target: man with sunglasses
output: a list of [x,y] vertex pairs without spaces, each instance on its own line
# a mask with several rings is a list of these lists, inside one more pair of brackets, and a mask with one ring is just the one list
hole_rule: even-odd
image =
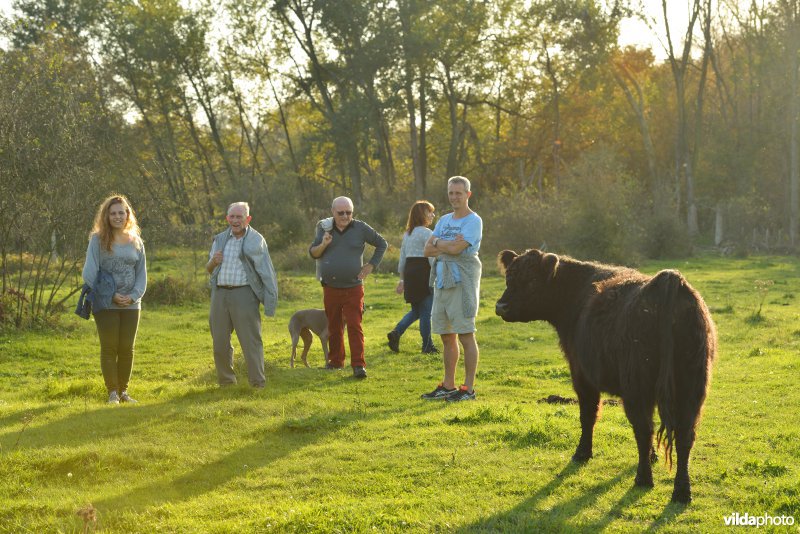
[[[362,321],[364,294],[363,280],[379,265],[387,248],[387,241],[367,223],[353,218],[353,204],[350,198],[344,196],[335,198],[332,204],[332,224],[318,224],[315,238],[309,249],[310,256],[319,260],[318,275],[323,287],[324,305],[329,327],[329,361],[326,367],[330,369],[343,368],[345,359],[343,320],[347,326],[351,363],[355,378],[366,378]],[[366,243],[376,248],[367,264],[362,263]]]

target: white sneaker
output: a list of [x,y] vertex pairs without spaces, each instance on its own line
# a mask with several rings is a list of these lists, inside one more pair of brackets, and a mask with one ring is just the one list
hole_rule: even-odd
[[119,404],[120,400],[119,396],[115,390],[114,390],[110,392],[109,397],[107,403],[110,404]]
[[119,401],[125,403],[136,403],[139,402],[128,395],[127,391],[123,391],[119,397]]

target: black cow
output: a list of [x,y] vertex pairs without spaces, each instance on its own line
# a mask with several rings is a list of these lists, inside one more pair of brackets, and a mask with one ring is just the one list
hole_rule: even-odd
[[677,469],[672,500],[684,503],[691,501],[688,461],[710,379],[711,365],[716,353],[716,333],[710,314],[702,298],[677,271],[665,270],[650,278],[632,269],[582,261],[530,249],[521,255],[507,250],[500,253],[498,261],[506,277],[507,288],[496,304],[496,314],[510,322],[548,321],[556,328],[568,364],[580,407],[581,437],[572,460],[579,462],[592,458],[592,433],[599,411],[601,390],[621,397],[626,414],[633,427],[639,455],[635,485],[653,486],[651,464],[656,458],[653,442],[653,412],[657,405],[662,423],[658,431],[658,447],[663,443],[666,456],[671,465],[673,441],[677,447]]

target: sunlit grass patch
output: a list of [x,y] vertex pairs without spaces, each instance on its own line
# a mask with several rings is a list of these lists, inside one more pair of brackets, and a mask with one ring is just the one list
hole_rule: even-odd
[[500,438],[514,448],[537,448],[562,449],[569,450],[575,446],[577,442],[573,442],[574,438],[574,421],[570,422],[560,419],[545,418],[526,426],[519,426],[511,430],[506,430],[500,434]]
[[[675,471],[664,465],[662,453],[653,471],[655,487],[646,491],[633,486],[637,459],[636,442],[622,406],[606,394],[594,434],[594,458],[580,466],[570,461],[580,435],[579,411],[569,372],[552,328],[543,323],[509,324],[494,316],[493,305],[505,286],[501,277],[485,276],[478,336],[481,351],[474,403],[427,402],[418,398],[442,380],[442,355],[420,355],[416,326],[403,337],[400,355],[388,351],[385,335],[408,308],[394,290],[397,277],[380,272],[366,280],[368,310],[364,321],[369,379],[356,382],[349,367],[339,372],[320,370],[322,355],[316,338],[309,359],[313,367],[289,369],[288,318],[298,309],[322,306],[320,285],[310,275],[281,275],[282,297],[275,318],[262,318],[268,387],[260,392],[250,388],[235,335],[235,367],[240,384],[218,389],[211,350],[207,300],[175,306],[144,304],[131,386],[139,405],[106,406],[94,323],[65,318],[69,331],[0,333],[0,532],[79,532],[86,526],[77,512],[92,504],[97,532],[559,532],[718,531],[723,516],[733,510],[790,514],[798,510],[800,439],[795,413],[800,413],[800,398],[794,378],[800,368],[800,316],[792,304],[800,289],[800,261],[772,257],[765,262],[694,257],[687,262],[656,262],[643,265],[646,273],[677,266],[707,300],[719,332],[720,349],[690,465],[695,500],[688,508],[669,505]],[[764,320],[752,326],[744,320],[758,306],[754,280],[775,280],[760,310]],[[158,275],[173,275],[193,264],[176,253]]]

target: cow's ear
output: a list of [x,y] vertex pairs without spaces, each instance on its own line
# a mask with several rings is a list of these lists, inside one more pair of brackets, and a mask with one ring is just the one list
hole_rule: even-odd
[[543,255],[541,263],[542,268],[547,277],[548,282],[552,280],[555,276],[558,268],[559,260],[558,255],[548,253]]
[[504,250],[499,253],[497,259],[498,263],[498,267],[502,275],[505,275],[505,271],[515,258],[518,256],[516,252],[511,250]]

